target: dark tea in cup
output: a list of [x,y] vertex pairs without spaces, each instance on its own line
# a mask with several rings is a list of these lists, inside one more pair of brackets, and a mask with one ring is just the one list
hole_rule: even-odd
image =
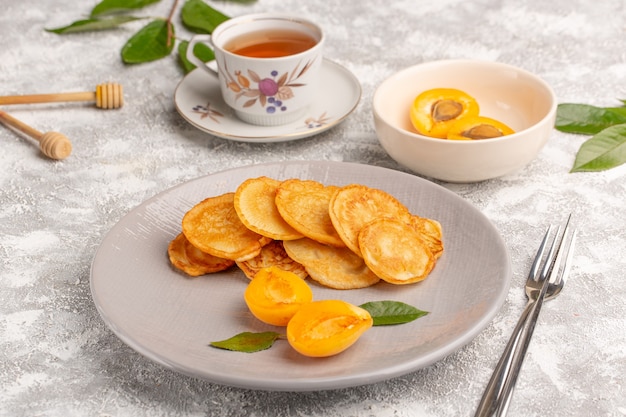
[[308,34],[300,31],[280,29],[259,31],[243,34],[229,41],[224,45],[224,49],[232,53],[243,56],[257,58],[274,58],[293,55],[303,52],[311,48],[317,44],[317,40]]

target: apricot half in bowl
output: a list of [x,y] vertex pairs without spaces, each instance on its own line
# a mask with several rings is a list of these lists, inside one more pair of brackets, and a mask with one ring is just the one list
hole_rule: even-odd
[[457,140],[482,140],[496,138],[515,133],[511,128],[501,122],[491,118],[480,116],[469,116],[458,120],[451,124],[447,132],[446,139]]
[[451,126],[461,119],[474,116],[478,116],[480,108],[478,103],[475,98],[460,90],[448,88],[435,88],[420,93],[415,99],[409,111],[411,121],[417,132],[426,136],[441,138],[446,138],[449,130]]
[[[525,166],[536,157],[548,140],[553,130],[557,104],[556,97],[550,86],[538,76],[520,68],[501,63],[471,60],[444,60],[415,65],[390,76],[377,88],[373,98],[373,110],[375,129],[380,143],[387,153],[401,165],[422,176],[450,182],[475,182],[502,176],[513,172]],[[416,131],[410,118],[410,109],[416,99],[422,92],[439,88],[448,88],[463,91],[475,99],[480,108],[480,115],[499,121],[510,127],[516,133],[482,140],[448,140],[426,136]]]

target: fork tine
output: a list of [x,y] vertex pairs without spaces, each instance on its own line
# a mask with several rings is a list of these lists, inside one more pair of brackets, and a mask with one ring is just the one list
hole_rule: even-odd
[[538,272],[545,252],[547,241],[554,227],[553,225],[550,225],[547,230],[538,249],[529,273],[529,278],[533,279],[533,280],[537,281],[539,277]]
[[[554,284],[558,284],[562,281],[565,282],[568,276],[571,265],[571,261],[573,254],[572,248],[574,247],[576,239],[577,230],[574,229],[569,240],[569,244],[565,247],[564,247],[570,225],[571,213],[567,221],[557,252],[553,267],[550,272],[549,281]],[[564,263],[561,262],[564,257],[565,259]]]
[[567,253],[565,263],[562,274],[559,276],[564,283],[566,281],[569,274],[569,271],[571,267],[572,262],[571,261],[573,257],[573,251],[577,237],[577,228],[572,233],[572,237],[571,237],[569,246],[567,248]]
[[[559,237],[561,230],[561,226],[558,226],[550,247],[549,252],[547,256],[539,278],[542,281],[546,279],[550,275],[552,268],[556,263],[555,251],[557,247],[557,242],[559,241]],[[556,255],[558,257],[558,250]]]

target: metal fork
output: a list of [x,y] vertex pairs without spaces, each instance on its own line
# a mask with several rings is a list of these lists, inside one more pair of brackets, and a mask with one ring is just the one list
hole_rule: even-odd
[[525,291],[528,301],[487,386],[474,417],[499,416],[506,415],[521,366],[536,324],[544,300],[549,300],[557,296],[563,287],[568,276],[577,230],[573,230],[567,244],[571,215],[569,215],[563,234],[559,241],[560,227],[558,227],[549,249],[548,254],[544,259],[548,241],[555,226],[549,227],[542,241],[532,265],[525,287]]

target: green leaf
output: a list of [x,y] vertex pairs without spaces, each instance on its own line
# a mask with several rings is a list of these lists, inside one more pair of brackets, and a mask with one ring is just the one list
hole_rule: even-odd
[[210,34],[221,23],[229,19],[229,17],[214,9],[201,0],[187,0],[184,5],[181,12],[182,22],[186,28],[195,33],[205,33]]
[[210,345],[217,348],[234,351],[250,353],[256,352],[267,349],[273,346],[274,342],[282,336],[278,333],[268,331],[259,333],[247,332],[240,333],[226,340],[211,342]]
[[604,108],[584,104],[564,103],[558,105],[555,126],[559,131],[570,133],[589,134],[594,134],[598,133],[606,128],[617,124],[626,123],[626,114],[623,114],[619,111],[615,111],[615,108]]
[[391,325],[407,323],[428,314],[428,312],[420,310],[410,305],[396,301],[377,301],[373,302],[369,302],[359,306],[368,311],[372,317],[374,326]]
[[[174,47],[174,28],[171,22],[159,19],[151,22],[145,26],[129,39],[123,48],[121,53],[123,61],[128,64],[143,63],[160,59],[170,54]],[[171,38],[168,35],[168,27],[170,28]]]
[[130,16],[119,16],[103,19],[85,19],[76,21],[66,26],[53,29],[45,29],[46,31],[58,34],[64,34],[93,31],[103,30],[116,28],[125,23],[138,20],[143,18]]
[[601,171],[616,167],[626,162],[626,124],[621,124],[607,128],[583,143],[578,152],[573,167],[570,172],[597,171]]
[[161,0],[103,0],[95,6],[92,10],[90,16],[93,17],[123,12],[130,10],[139,9],[151,4],[159,2]]
[[[186,55],[188,47],[189,41],[180,41],[178,48],[178,52],[179,60],[183,69],[186,74],[196,68],[194,64],[187,60]],[[202,43],[197,43],[194,48],[194,53],[198,58],[204,62],[212,61],[214,59],[214,54],[213,50],[206,45]]]
[[626,107],[609,107],[608,110],[612,112],[617,113],[626,117]]

